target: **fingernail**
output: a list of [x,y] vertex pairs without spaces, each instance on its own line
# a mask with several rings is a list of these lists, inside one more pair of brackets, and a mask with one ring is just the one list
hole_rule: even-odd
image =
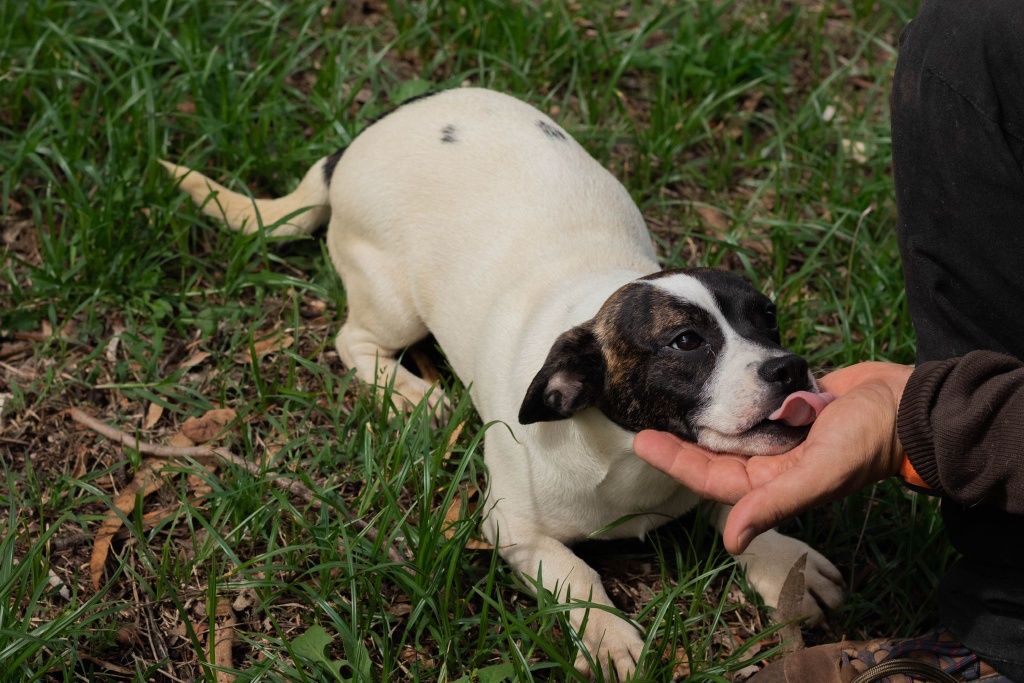
[[752,540],[755,535],[754,530],[748,528],[741,532],[738,537],[738,542],[740,553],[744,551]]

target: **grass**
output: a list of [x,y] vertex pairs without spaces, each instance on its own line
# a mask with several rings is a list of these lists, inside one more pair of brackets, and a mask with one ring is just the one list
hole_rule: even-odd
[[[650,222],[667,266],[715,265],[742,272],[779,299],[785,341],[822,369],[870,358],[912,362],[914,342],[905,307],[897,250],[886,102],[899,29],[915,10],[911,0],[860,0],[642,3],[617,1],[509,3],[486,0],[339,3],[136,0],[0,2],[0,323],[2,331],[0,463],[0,671],[3,680],[216,680],[206,643],[226,600],[236,619],[232,664],[242,680],[574,680],[575,645],[559,605],[533,598],[492,552],[466,550],[479,516],[469,510],[450,539],[443,532],[445,512],[466,485],[484,482],[480,423],[455,379],[449,390],[458,406],[448,423],[434,427],[422,412],[396,416],[345,372],[332,349],[333,336],[345,315],[345,294],[318,239],[283,244],[225,232],[205,219],[163,177],[156,158],[179,158],[232,186],[265,195],[287,192],[312,161],[350,141],[373,118],[420,91],[469,83],[511,92],[550,112],[626,185]],[[739,680],[778,652],[778,635],[699,513],[639,543],[589,544],[581,550],[602,574],[616,603],[645,627],[649,644],[639,669],[651,681],[687,670],[694,681]],[[933,502],[886,483],[792,522],[786,528],[826,552],[848,577],[851,598],[823,627],[805,632],[807,641],[915,632],[934,619],[933,589],[950,555]],[[181,461],[164,474],[165,486],[124,515],[128,533],[117,538],[99,592],[88,583],[90,538],[141,460],[74,426],[61,412],[74,404],[150,441],[164,441],[189,417],[225,405],[239,413],[224,443],[250,461],[273,453],[272,469],[312,487],[324,504],[315,510],[246,470]],[[292,335],[293,345],[253,360],[259,340],[272,333]],[[154,527],[141,515],[159,507],[170,512]],[[150,429],[142,426],[153,404],[165,411]],[[409,554],[401,565],[387,557],[391,543]],[[380,532],[376,541],[345,510]]]

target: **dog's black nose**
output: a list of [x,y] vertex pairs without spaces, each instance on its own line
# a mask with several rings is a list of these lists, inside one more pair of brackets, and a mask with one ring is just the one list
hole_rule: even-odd
[[770,383],[777,383],[787,393],[804,389],[808,387],[808,365],[804,359],[796,355],[787,355],[769,359],[759,369],[758,373],[761,378]]

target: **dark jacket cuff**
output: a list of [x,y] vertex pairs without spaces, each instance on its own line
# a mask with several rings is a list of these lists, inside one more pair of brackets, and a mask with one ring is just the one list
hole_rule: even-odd
[[922,480],[937,494],[943,493],[939,477],[933,440],[934,432],[931,425],[931,411],[937,387],[946,376],[957,359],[923,363],[915,368],[909,379],[902,395],[897,418],[897,435],[907,457]]

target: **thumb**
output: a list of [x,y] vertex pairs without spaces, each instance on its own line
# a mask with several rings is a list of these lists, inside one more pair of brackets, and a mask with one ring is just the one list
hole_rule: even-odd
[[752,490],[738,501],[729,514],[723,534],[723,541],[728,552],[735,554],[743,552],[755,537],[805,510],[814,506],[828,498],[827,491],[833,488],[827,484],[823,488],[819,473],[816,481],[808,481],[808,473],[798,467],[787,471]]

